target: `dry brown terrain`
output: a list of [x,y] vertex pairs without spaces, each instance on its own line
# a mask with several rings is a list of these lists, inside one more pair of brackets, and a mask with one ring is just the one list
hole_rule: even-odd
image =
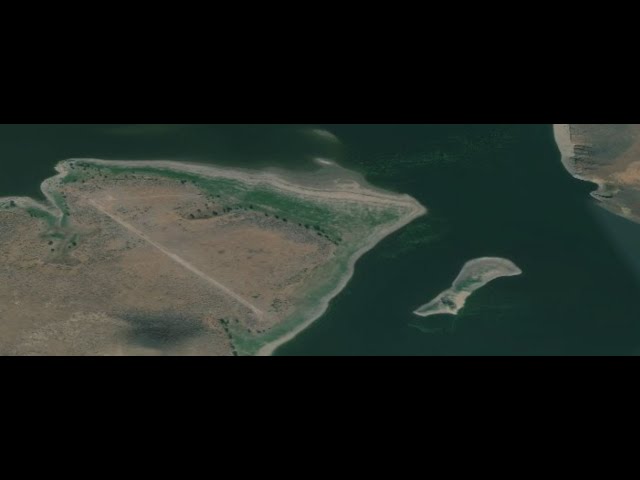
[[563,162],[572,175],[578,178],[594,182],[600,187],[593,195],[602,205],[615,213],[640,223],[640,124],[571,124],[569,125],[556,125],[556,138],[561,129],[565,131],[559,141],[564,155]]
[[44,204],[22,197],[0,198],[0,355],[268,355],[320,317],[353,274],[356,261],[382,239],[427,212],[414,198],[371,188],[359,176],[332,163],[309,175],[228,169],[207,165],[160,161],[109,161],[79,158],[57,164],[58,175],[44,181],[41,189],[47,200]]
[[307,229],[249,209],[224,211],[224,206],[209,199],[193,186],[160,177],[116,182],[105,179],[66,185],[62,191],[69,206],[70,222],[65,228],[52,229],[20,209],[0,210],[0,354],[192,354],[229,355],[235,353],[231,332],[241,329],[249,333],[264,333],[290,314],[305,283],[333,254],[336,245]]

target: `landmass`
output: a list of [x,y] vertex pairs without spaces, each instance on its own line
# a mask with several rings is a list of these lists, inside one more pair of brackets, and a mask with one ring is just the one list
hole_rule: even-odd
[[217,168],[209,165],[162,161],[109,161],[93,159],[69,159],[56,165],[57,175],[43,182],[41,189],[46,201],[20,197],[0,198],[0,355],[268,355],[317,319],[351,278],[356,261],[383,238],[427,212],[414,198],[373,188],[358,175],[330,162],[317,162],[324,167],[311,174]]
[[413,312],[416,315],[423,317],[442,314],[456,315],[463,307],[471,294],[488,283],[500,277],[521,275],[522,272],[514,263],[507,259],[495,257],[482,257],[466,262],[450,288],[441,293],[428,303],[422,306]]
[[640,222],[640,124],[554,124],[555,138],[562,155],[562,163],[571,175],[578,179],[594,183],[598,188],[590,194],[599,201],[599,205],[616,214],[636,222]]

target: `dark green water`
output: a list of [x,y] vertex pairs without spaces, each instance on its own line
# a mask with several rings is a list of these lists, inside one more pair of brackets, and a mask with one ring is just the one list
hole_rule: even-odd
[[338,158],[342,148],[336,143],[309,132],[310,128],[298,126],[240,125],[0,125],[0,195],[40,195],[39,184],[54,173],[53,167],[58,161],[70,158],[85,157],[119,160],[177,160],[259,168],[274,165],[290,168],[309,168],[313,157]]
[[[312,157],[329,158],[365,174],[373,184],[412,195],[427,207],[431,213],[384,240],[357,263],[355,276],[321,319],[276,353],[283,355],[381,355],[635,354],[640,348],[640,227],[594,206],[588,195],[593,187],[570,177],[562,167],[550,125],[335,125],[318,127],[286,126],[63,126],[4,126],[0,126],[0,195],[19,194],[34,195],[56,161],[71,157],[93,157],[115,159],[176,159],[255,167],[275,165],[291,168],[312,168]],[[498,279],[474,293],[453,325],[450,317],[418,318],[410,313],[448,287],[467,260],[485,255],[509,258],[523,270],[523,276]],[[325,128],[340,138],[340,142],[309,132],[309,128]],[[423,333],[411,324],[443,328],[439,333]]]

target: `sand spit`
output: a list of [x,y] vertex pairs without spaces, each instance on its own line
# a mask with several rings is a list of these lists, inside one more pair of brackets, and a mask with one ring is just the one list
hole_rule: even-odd
[[464,306],[469,296],[474,292],[488,283],[500,277],[521,275],[522,272],[514,263],[507,259],[495,257],[482,257],[470,261],[465,264],[450,288],[441,293],[431,301],[412,312],[418,316],[425,317],[440,314],[449,314],[456,315]]
[[[352,277],[357,260],[384,238],[427,212],[425,208],[412,197],[376,189],[363,181],[352,181],[347,171],[334,163],[323,170],[331,170],[328,175],[313,177],[310,185],[305,185],[305,179],[287,178],[287,172],[253,171],[171,161],[110,161],[94,159],[71,159],[59,163],[55,168],[58,174],[42,183],[41,189],[48,202],[42,203],[26,198],[0,198],[0,208],[12,202],[19,207],[31,207],[46,211],[63,227],[96,216],[84,207],[91,206],[109,217],[140,241],[172,261],[174,266],[163,267],[184,276],[176,268],[180,267],[208,282],[216,295],[225,294],[247,307],[259,318],[264,310],[253,305],[253,297],[235,295],[236,286],[244,287],[235,280],[229,285],[229,276],[218,277],[219,271],[202,263],[203,259],[186,250],[187,246],[184,242],[175,243],[165,235],[173,234],[172,226],[164,223],[160,230],[154,229],[155,224],[135,223],[134,208],[149,206],[152,201],[158,203],[154,212],[161,212],[164,204],[159,202],[166,197],[174,197],[182,203],[196,201],[198,196],[192,192],[182,195],[173,187],[163,184],[156,189],[150,188],[131,201],[127,200],[133,190],[111,184],[105,192],[100,184],[94,194],[77,184],[70,184],[65,180],[79,164],[101,167],[150,168],[158,172],[189,173],[203,178],[236,180],[244,188],[253,186],[273,191],[318,205],[330,205],[330,211],[342,212],[351,205],[363,212],[362,219],[376,212],[387,212],[387,216],[378,218],[372,223],[335,225],[346,230],[345,235],[349,239],[336,248],[341,254],[332,260],[341,269],[327,279],[326,285],[313,300],[313,304],[305,304],[302,314],[265,338],[245,352],[261,355],[270,355],[281,345],[292,339],[325,312],[331,299],[339,293]],[[335,247],[318,232],[312,236],[322,243],[324,251],[328,252]],[[192,229],[206,229],[208,224],[217,220],[202,220],[190,223]],[[68,198],[73,200],[71,221],[67,216]],[[298,238],[310,235],[304,227],[299,227]],[[128,209],[125,217],[115,214],[117,208]],[[272,221],[273,215],[268,219],[260,213],[261,222]],[[349,235],[353,229],[349,225],[355,226],[358,233]],[[119,192],[115,198],[108,194],[114,191]],[[113,285],[115,294],[119,294],[117,285]],[[252,269],[249,261],[243,268]],[[113,235],[123,236],[115,229]],[[255,212],[246,214],[257,218]],[[11,208],[3,210],[11,214]],[[150,275],[150,283],[156,277]],[[199,289],[207,285],[195,285]],[[167,209],[176,207],[167,204]],[[306,248],[301,242],[300,249]],[[166,295],[162,300],[168,302]],[[185,277],[191,283],[193,279]]]
[[339,143],[339,141],[338,137],[329,131],[324,129],[320,129],[316,128],[317,129],[311,129],[307,131],[310,133],[316,136],[332,142]]
[[331,160],[324,158],[321,158],[319,157],[314,159],[314,161],[318,164],[322,166],[331,166],[336,165],[334,164],[336,163]]

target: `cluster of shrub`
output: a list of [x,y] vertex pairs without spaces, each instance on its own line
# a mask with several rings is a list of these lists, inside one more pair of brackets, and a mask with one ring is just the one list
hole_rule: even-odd
[[[223,329],[228,337],[230,343],[232,348],[232,352],[233,356],[238,356],[238,353],[233,342],[232,336],[229,330],[229,321],[225,319],[220,319],[219,321],[223,328]],[[236,322],[237,324],[237,320],[236,318]]]

